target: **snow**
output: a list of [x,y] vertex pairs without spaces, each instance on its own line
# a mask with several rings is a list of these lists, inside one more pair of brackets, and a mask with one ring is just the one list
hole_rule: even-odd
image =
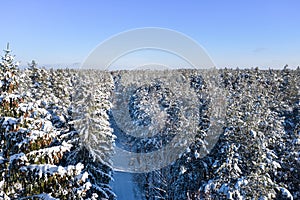
[[208,192],[209,194],[211,190],[215,190],[216,185],[215,184],[212,180],[208,180],[210,181],[205,185],[204,189],[204,193],[208,194]]
[[[5,162],[5,158],[4,157],[0,155],[0,165],[4,163]],[[0,188],[1,188],[1,187],[0,186]]]
[[181,166],[180,169],[180,174],[183,174],[188,170],[184,167],[186,166]]
[[240,190],[240,187],[244,185],[247,185],[248,183],[248,181],[247,180],[243,178],[239,178],[235,185],[235,189]]
[[[56,169],[57,173],[61,175],[62,176],[64,176],[65,175],[67,170],[64,170],[66,169],[61,166],[58,166]],[[69,174],[68,173],[68,175],[69,175]],[[70,173],[70,175],[71,175],[71,174]]]
[[237,170],[235,171],[241,174],[242,172],[238,165],[235,163],[234,165],[234,169]]
[[[89,190],[92,186],[93,185],[89,182],[85,183],[82,187],[82,188],[81,192]],[[81,190],[77,190],[77,194],[79,191]]]
[[47,164],[33,164],[26,166],[22,167],[21,170],[24,171],[30,170],[35,172],[35,173],[39,174],[40,177],[42,177],[42,174],[48,174],[53,175],[57,174],[61,176],[69,175],[70,176],[74,174],[75,175],[79,175],[84,167],[83,164],[79,163],[76,166],[72,165],[70,165],[66,167],[59,166]]
[[291,200],[293,200],[293,198],[292,194],[289,192],[290,191],[285,188],[281,187],[279,188],[282,193],[282,195]]
[[[10,198],[2,191],[0,191],[0,196],[1,200],[10,200]],[[0,189],[1,187],[2,180],[0,183]]]
[[261,200],[267,200],[269,199],[265,196],[262,196],[258,199]]
[[82,175],[82,176],[83,177],[79,178],[85,182],[87,179],[89,175],[87,172],[84,172]]
[[273,158],[277,159],[278,157],[274,152],[274,151],[269,150],[267,153],[268,158],[272,159]]
[[222,185],[219,190],[218,192],[220,193],[227,194],[229,190],[228,184],[224,184],[226,183],[222,184]]
[[59,168],[55,165],[45,164],[30,164],[32,165],[21,167],[22,172],[23,171],[27,171],[28,169],[32,171],[36,171],[45,173],[50,172],[48,173],[53,174],[57,172],[57,168]]
[[200,158],[200,153],[199,155],[198,151],[195,151],[194,155],[196,159],[199,158]]
[[252,137],[256,138],[257,134],[257,132],[253,130],[251,130],[250,133],[252,136]]
[[14,160],[18,160],[27,161],[27,158],[25,154],[23,153],[18,153],[20,154],[15,154],[10,157],[10,163],[13,163]]
[[139,190],[138,192],[138,188],[137,184],[139,183],[134,182],[133,177],[131,173],[121,172],[115,172],[114,175],[114,181],[111,182],[112,189],[116,195],[118,200],[143,200],[143,199]]
[[53,130],[53,126],[51,122],[51,121],[46,120],[48,121],[44,121],[43,125],[42,130],[46,132],[51,132]]
[[278,162],[274,161],[272,161],[272,165],[274,166],[274,169],[281,168],[281,166]]
[[294,139],[293,143],[296,145],[300,145],[300,139],[298,138],[296,139]]
[[[31,141],[37,140],[37,139],[42,137],[48,133],[43,132],[45,131],[36,130],[32,130],[30,133],[29,137],[26,138],[22,141],[16,144],[19,148],[24,144],[26,144],[30,142]],[[48,137],[53,136],[54,136],[54,133],[48,135],[50,136]]]
[[81,163],[79,163],[75,166],[75,170],[76,174],[79,174],[84,167],[85,166]]
[[215,160],[212,166],[214,168],[216,168],[218,166],[218,162],[220,161],[216,160]]
[[28,155],[33,155],[38,157],[43,156],[45,156],[45,154],[52,155],[50,154],[61,152],[59,153],[63,153],[67,151],[71,151],[70,150],[72,146],[72,145],[65,142],[63,142],[62,145],[50,147],[44,149],[40,149],[35,151],[31,151]]
[[227,195],[227,199],[228,199],[232,200],[233,198],[233,193],[229,191],[228,191]]
[[7,127],[5,126],[10,126],[14,125],[18,123],[18,119],[11,117],[5,117],[4,119],[4,123],[3,121],[2,126]]
[[60,200],[57,198],[53,198],[50,194],[42,193],[44,194],[35,195],[34,194],[33,199],[34,197],[42,200]]
[[4,100],[8,102],[11,100],[9,99],[21,99],[21,96],[16,94],[9,94],[5,95],[5,97],[1,99],[3,101]]

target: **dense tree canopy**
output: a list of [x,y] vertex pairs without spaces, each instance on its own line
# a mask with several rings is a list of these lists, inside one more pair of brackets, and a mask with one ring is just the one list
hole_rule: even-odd
[[[0,199],[116,199],[110,184],[113,178],[113,163],[111,159],[114,153],[115,141],[123,140],[123,146],[130,146],[130,151],[141,152],[149,152],[157,150],[168,143],[177,134],[181,133],[180,125],[184,118],[181,112],[182,103],[175,98],[178,92],[163,86],[161,80],[151,80],[148,85],[143,85],[134,90],[121,87],[118,81],[129,72],[133,76],[139,76],[140,71],[132,72],[124,71],[106,72],[94,70],[52,69],[40,68],[34,60],[27,68],[20,70],[8,47],[0,63]],[[194,103],[199,112],[193,143],[170,165],[150,172],[133,175],[138,190],[144,199],[300,199],[300,175],[300,69],[292,70],[286,67],[282,70],[236,69],[221,69],[212,75],[206,74],[199,70],[182,70],[176,71],[188,83],[189,89],[195,93]],[[117,133],[117,124],[111,116],[113,92],[120,94],[127,91],[135,91],[128,95],[128,106],[130,119],[134,125],[145,126],[163,119],[157,118],[153,119],[158,109],[165,111],[167,121],[164,134],[141,139],[137,139]],[[208,131],[213,123],[212,110],[219,105],[213,104],[216,95],[209,91],[212,79],[226,96],[226,107],[221,131],[216,144],[208,154],[201,154],[205,149]],[[147,70],[144,75],[152,72]]]

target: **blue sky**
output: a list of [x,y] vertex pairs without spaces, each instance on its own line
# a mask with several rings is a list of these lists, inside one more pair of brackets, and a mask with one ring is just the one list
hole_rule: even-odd
[[1,17],[0,46],[5,47],[7,42],[10,42],[13,52],[18,60],[24,65],[34,59],[40,64],[71,63],[81,63],[93,49],[100,43],[111,36],[130,29],[146,27],[159,27],[171,29],[181,32],[192,38],[204,47],[218,67],[256,67],[254,66],[280,68],[284,65],[296,66],[300,65],[300,1],[294,0],[279,1],[275,0],[229,1],[204,0],[200,1],[161,1],[157,0],[149,1],[105,1],[99,0],[95,1],[63,0],[41,1],[27,0],[1,1],[0,13]]

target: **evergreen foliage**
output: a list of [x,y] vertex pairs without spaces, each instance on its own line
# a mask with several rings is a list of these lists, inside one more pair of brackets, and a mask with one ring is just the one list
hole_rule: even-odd
[[[36,62],[32,61],[26,69],[20,70],[8,46],[0,63],[0,199],[117,199],[109,183],[113,180],[112,159],[116,137],[114,133],[115,123],[109,115],[113,106],[111,98],[114,92],[122,91],[118,86],[118,82],[126,72],[116,71],[112,73],[94,70],[48,69],[38,67]],[[212,97],[209,92],[207,78],[201,70],[181,70],[182,77],[189,82],[190,89],[196,93],[196,103],[199,109],[198,126],[194,136],[194,141],[179,158],[170,165],[154,171],[134,175],[134,181],[138,183],[138,189],[144,199],[300,199],[300,85],[300,69],[292,70],[286,66],[283,70],[233,69],[218,70],[218,76],[214,77],[226,93],[227,108],[222,133],[213,149],[202,158],[201,154],[205,149],[205,139],[212,124]],[[161,86],[159,80],[153,80],[149,85],[139,87],[128,100],[128,107],[131,120],[135,125],[146,126],[159,119],[153,119],[154,108],[148,105],[157,101],[167,111],[169,123],[166,134],[135,140],[131,137],[117,136],[137,152],[150,152],[158,149],[165,145],[180,131],[178,127],[181,122],[180,107],[180,100],[174,99],[175,92]]]

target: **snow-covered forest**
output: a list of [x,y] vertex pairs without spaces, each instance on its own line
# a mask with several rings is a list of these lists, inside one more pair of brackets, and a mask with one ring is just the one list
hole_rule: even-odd
[[[116,90],[117,82],[124,72],[117,71],[111,72],[92,70],[58,69],[44,69],[32,61],[26,69],[20,69],[9,49],[6,49],[0,64],[0,142],[0,199],[128,199],[117,195],[111,186],[114,176],[112,158],[118,135],[114,135],[114,128],[110,113],[112,108],[111,95]],[[224,126],[216,144],[210,152],[203,157],[199,156],[203,143],[203,138],[210,126],[210,101],[199,98],[199,108],[201,116],[194,142],[178,159],[166,167],[151,172],[131,174],[141,199],[289,199],[300,199],[300,68],[293,70],[286,67],[280,70],[238,69],[221,69],[217,71],[220,86],[226,91],[227,105]],[[198,70],[176,71],[187,77],[193,90],[200,96],[207,90],[207,85]],[[142,124],[151,123],[147,110],[138,110],[141,98],[135,96],[130,103],[132,120]],[[176,134],[176,124],[172,124],[169,135]],[[172,116],[177,116],[177,108],[168,108]],[[138,94],[144,95],[151,90],[143,88]],[[165,91],[157,89],[151,91],[166,93]],[[164,98],[172,102],[171,95]],[[147,148],[143,142],[137,144]],[[132,71],[137,77],[139,72]],[[94,146],[98,147],[95,153]]]

